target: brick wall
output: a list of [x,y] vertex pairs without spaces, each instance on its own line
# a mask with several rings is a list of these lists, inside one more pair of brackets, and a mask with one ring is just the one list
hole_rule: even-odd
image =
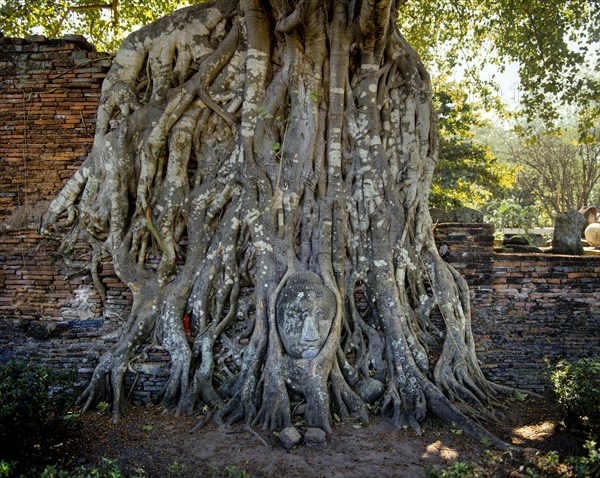
[[436,229],[436,240],[445,259],[461,272],[468,282],[472,291],[473,329],[477,343],[478,355],[487,376],[502,383],[541,391],[545,387],[545,360],[553,363],[564,358],[573,358],[600,354],[600,256],[566,256],[546,254],[497,254],[493,252],[493,227],[483,224],[437,224]]
[[[108,295],[104,309],[88,274],[68,268],[58,253],[59,244],[36,234],[36,222],[41,211],[78,167],[91,145],[101,82],[110,64],[110,59],[95,52],[84,39],[50,40],[38,37],[27,40],[0,38],[0,362],[16,358],[47,363],[57,367],[76,366],[86,381],[98,358],[115,340],[114,334],[128,313],[131,297],[125,286],[116,278],[110,262],[103,262],[100,277]],[[487,375],[501,382],[541,391],[544,383],[542,375],[544,356],[554,360],[564,357],[586,356],[600,351],[600,311],[598,306],[600,278],[600,258],[538,255],[493,254],[493,227],[480,224],[437,224],[435,233],[442,255],[466,277],[472,290],[474,315],[473,324],[479,355]],[[168,371],[167,357],[161,348],[146,344],[146,358],[135,364],[127,379],[127,387],[134,387],[133,398],[137,401],[148,401],[163,384]],[[78,252],[85,259],[86,249]]]
[[80,162],[91,146],[95,124],[95,117],[102,81],[112,61],[106,54],[96,53],[83,37],[75,37],[71,40],[49,40],[37,35],[29,40],[0,38],[0,221],[6,218],[19,206],[32,207],[40,201],[51,199],[65,182],[78,168]]
[[596,256],[562,256],[535,254],[494,254],[493,294],[491,302],[484,304],[475,302],[476,316],[474,323],[482,362],[489,364],[483,367],[490,376],[510,385],[531,384],[531,388],[539,390],[543,388],[546,359],[553,363],[561,359],[600,354],[600,258]]
[[35,36],[27,39],[0,38],[0,360],[20,359],[46,363],[56,367],[77,367],[84,376],[90,373],[97,359],[111,341],[99,338],[115,330],[129,306],[129,293],[116,278],[109,263],[104,269],[102,278],[108,288],[108,307],[102,312],[100,299],[93,286],[88,273],[67,267],[58,253],[59,243],[39,236],[36,231],[40,216],[49,202],[78,168],[92,144],[101,84],[113,60],[106,54],[97,53],[83,37],[74,36],[59,40]]
[[493,248],[494,240],[493,236],[494,230],[493,226],[488,224],[469,224],[448,223],[435,225],[434,236],[440,252],[444,260],[452,264],[468,281],[473,296],[476,300],[479,307],[486,307],[491,304],[493,291],[494,263]]

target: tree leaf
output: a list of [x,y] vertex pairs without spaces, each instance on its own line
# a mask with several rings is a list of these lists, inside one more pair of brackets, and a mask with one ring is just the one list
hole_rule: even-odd
[[525,401],[528,395],[529,394],[525,394],[516,389],[513,392],[513,398],[518,401]]
[[490,438],[486,437],[485,437],[481,439],[480,442],[484,447],[488,448],[492,446],[493,444],[492,440]]

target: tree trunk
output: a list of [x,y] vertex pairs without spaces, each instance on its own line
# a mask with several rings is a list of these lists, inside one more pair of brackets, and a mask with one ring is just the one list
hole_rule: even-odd
[[[221,405],[219,420],[241,420],[275,430],[290,425],[294,414],[302,413],[307,423],[331,432],[332,416],[366,418],[377,403],[398,427],[409,426],[419,432],[428,411],[477,437],[490,437],[497,446],[505,446],[471,418],[491,417],[495,394],[505,390],[486,381],[477,363],[470,323],[469,291],[465,282],[437,253],[428,208],[428,193],[438,153],[429,76],[395,24],[397,1],[324,1],[232,0],[187,7],[132,34],[125,40],[104,83],[94,145],[84,165],[52,203],[44,221],[43,230],[66,231],[92,244],[95,258],[110,253],[117,273],[134,294],[133,309],[115,348],[103,356],[81,400],[87,409],[108,393],[117,419],[124,405],[123,380],[125,369],[139,347],[152,333],[171,354],[171,375],[164,392],[164,402],[188,413],[200,404]],[[189,316],[193,343],[188,342],[181,317]],[[429,316],[437,309],[444,321],[440,331]]]

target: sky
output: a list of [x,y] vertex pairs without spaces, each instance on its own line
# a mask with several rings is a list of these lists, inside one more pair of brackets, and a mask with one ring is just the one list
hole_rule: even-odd
[[497,66],[488,64],[483,70],[482,75],[483,79],[494,79],[499,86],[499,93],[502,99],[509,108],[512,109],[516,108],[520,102],[520,86],[518,69],[518,65],[515,63],[508,63],[503,72],[500,72]]

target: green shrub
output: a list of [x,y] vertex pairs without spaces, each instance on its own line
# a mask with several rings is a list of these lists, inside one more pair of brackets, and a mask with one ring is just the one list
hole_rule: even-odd
[[40,450],[45,442],[51,437],[55,439],[64,426],[68,408],[73,401],[75,392],[72,388],[73,374],[54,372],[43,366],[13,362],[0,367],[0,443],[3,458],[30,458],[35,450]]
[[566,427],[570,430],[580,433],[587,438],[597,440],[600,436],[600,356],[590,358],[585,358],[572,362],[562,361],[557,364],[551,373],[551,379],[558,401],[562,418]]
[[179,462],[175,461],[171,463],[167,466],[168,477],[175,478],[185,476],[185,465]]
[[146,476],[144,470],[140,469],[136,470],[133,474],[127,474],[121,470],[116,461],[104,458],[100,466],[82,466],[72,470],[69,470],[53,465],[46,466],[43,470],[39,471],[31,470],[23,474],[18,472],[15,464],[0,461],[0,478],[99,478],[143,478]]
[[511,228],[519,228],[530,229],[543,226],[545,221],[541,210],[538,206],[522,206],[510,200],[504,200],[500,202],[496,201],[490,201],[483,209],[485,220],[495,225],[496,229]]
[[561,460],[557,452],[538,453],[530,457],[517,469],[523,474],[519,476],[525,476],[529,478],[588,478],[600,476],[600,450],[597,449],[594,441],[588,441],[585,446],[588,451],[587,456],[577,456],[571,457]]
[[446,468],[439,470],[432,466],[426,466],[424,470],[426,478],[491,478],[508,477],[531,478],[585,478],[600,477],[600,451],[596,446],[596,442],[588,441],[584,447],[589,451],[586,456],[567,457],[562,459],[556,451],[518,454],[507,453],[503,455],[491,453],[486,457],[480,465],[464,462],[456,462]]
[[[572,478],[573,476],[568,466],[561,461],[559,454],[555,451],[551,451],[546,453],[538,452],[525,458],[524,462],[518,466],[518,470],[525,476],[529,478]],[[513,468],[517,468],[518,463],[514,463]]]
[[14,475],[15,471],[15,465],[14,463],[10,463],[3,460],[1,461],[0,462],[0,478],[10,478]]
[[588,451],[587,456],[577,457],[572,457],[568,461],[572,468],[574,475],[578,478],[596,477],[600,476],[600,450],[594,441],[587,441],[585,447]]
[[54,466],[47,466],[40,475],[40,478],[143,478],[146,476],[144,471],[141,469],[136,470],[132,475],[126,473],[122,471],[116,461],[104,458],[101,466],[97,467],[87,466],[83,466],[74,470],[70,471]]
[[449,467],[442,470],[438,470],[432,466],[426,466],[424,470],[426,478],[477,478],[482,476],[478,467],[478,466],[472,463],[462,462],[455,462]]

